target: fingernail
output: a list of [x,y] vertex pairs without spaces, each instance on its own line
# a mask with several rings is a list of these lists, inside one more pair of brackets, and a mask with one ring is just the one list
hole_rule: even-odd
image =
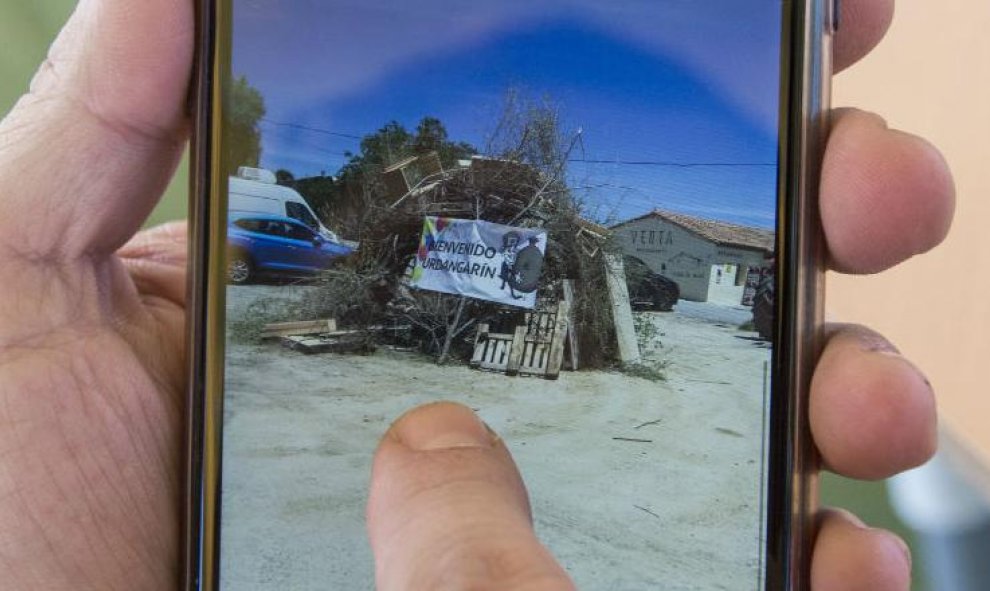
[[856,514],[843,510],[838,510],[857,528],[863,531],[878,535],[888,544],[896,549],[896,553],[904,559],[909,571],[913,562],[911,550],[905,541],[897,535],[885,529],[872,527],[863,522]]
[[911,367],[921,381],[923,381],[929,390],[933,390],[932,384],[924,373],[910,360],[903,356],[899,349],[883,336],[869,330],[863,329],[856,334],[861,346],[867,352],[880,354],[897,359]]
[[883,351],[878,351],[879,354],[895,359],[899,362],[909,367],[920,381],[923,382],[929,391],[934,395],[934,389],[930,381],[924,372],[913,362],[899,353]]
[[869,330],[862,330],[858,332],[857,336],[863,349],[869,352],[884,353],[900,355],[900,351],[888,340],[881,335]]
[[461,405],[452,403],[437,403],[418,408],[405,415],[396,422],[392,429],[393,437],[410,449],[417,451],[432,451],[450,449],[477,448],[491,448],[497,440],[497,436],[473,411]]

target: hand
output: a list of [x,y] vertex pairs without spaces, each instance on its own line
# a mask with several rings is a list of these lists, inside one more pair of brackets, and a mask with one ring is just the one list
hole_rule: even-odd
[[[183,112],[193,44],[192,3],[187,0],[83,0],[26,95],[0,125],[0,353],[0,565],[6,586],[17,589],[175,589],[178,577],[179,518],[185,377],[184,327],[185,227],[174,225],[133,236],[165,188],[185,143],[187,122]],[[505,448],[463,407],[436,404],[411,412],[390,429],[377,454],[368,520],[382,589],[431,589],[437,580],[510,589],[567,589],[570,582],[532,534],[525,489]],[[838,117],[824,167],[822,214],[834,268],[849,272],[876,272],[936,245],[946,233],[952,208],[952,184],[942,158],[922,140],[887,130],[876,117],[847,111]],[[840,328],[834,332],[814,380],[811,411],[815,439],[830,469],[855,477],[878,478],[921,463],[934,449],[934,406],[928,383],[877,336],[863,329]],[[862,528],[846,513],[826,512],[816,549],[813,576],[815,589],[907,589],[907,562],[901,546],[888,534]],[[846,66],[865,54],[881,37],[892,12],[889,1],[849,0],[836,58]]]
[[185,396],[185,225],[175,225],[134,236],[170,180],[188,137],[184,104],[193,48],[192,3],[188,0],[82,0],[26,94],[0,126],[0,362],[0,579],[5,589],[171,590],[177,587]]

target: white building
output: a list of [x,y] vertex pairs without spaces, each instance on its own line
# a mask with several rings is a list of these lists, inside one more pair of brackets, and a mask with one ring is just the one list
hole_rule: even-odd
[[678,283],[682,299],[736,305],[741,304],[749,269],[765,266],[774,251],[775,233],[770,230],[710,220],[655,209],[649,214],[615,225],[612,229],[625,254],[642,260],[655,272],[670,278]]

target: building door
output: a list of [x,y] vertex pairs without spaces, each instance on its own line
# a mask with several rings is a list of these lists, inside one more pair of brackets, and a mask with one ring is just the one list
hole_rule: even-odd
[[745,278],[740,286],[738,278],[742,270],[741,266],[733,264],[717,264],[712,266],[711,271],[708,295],[708,301],[715,304],[731,306],[741,306],[743,295]]

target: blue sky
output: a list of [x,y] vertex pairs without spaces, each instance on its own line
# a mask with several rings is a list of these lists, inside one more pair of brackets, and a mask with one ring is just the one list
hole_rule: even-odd
[[[343,151],[356,149],[359,137],[394,119],[413,129],[422,116],[435,116],[444,121],[452,138],[483,146],[495,122],[508,87],[535,98],[547,96],[559,107],[566,131],[583,135],[575,158],[602,162],[570,164],[570,179],[598,218],[628,219],[657,207],[750,225],[772,227],[775,208],[778,2],[763,0],[613,0],[610,11],[586,0],[505,1],[474,6],[436,0],[405,3],[341,0],[330,6],[318,0],[243,0],[235,17],[234,74],[244,76],[264,94],[269,113],[263,123],[263,167],[289,169],[299,176],[335,172],[344,161]],[[309,127],[323,132],[298,129],[277,123]],[[715,166],[667,166],[659,163]]]

